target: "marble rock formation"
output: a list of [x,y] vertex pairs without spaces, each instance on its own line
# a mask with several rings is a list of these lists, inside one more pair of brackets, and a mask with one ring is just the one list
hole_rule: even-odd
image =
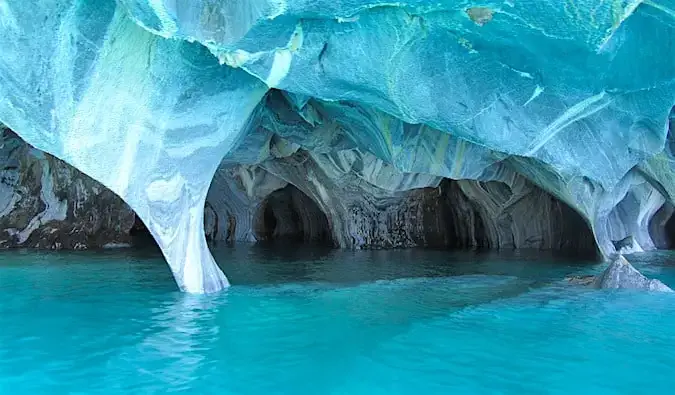
[[132,242],[129,232],[134,224],[135,214],[122,200],[109,190],[63,161],[30,147],[9,130],[0,127],[0,248],[31,247],[50,249],[83,249],[127,245]]
[[[270,203],[278,199],[279,192],[292,186],[296,196],[303,196],[306,200],[293,214],[304,221],[322,225],[330,237],[312,237],[313,241],[322,240],[344,248],[398,248],[422,246],[448,248],[513,248],[562,249],[570,251],[593,251],[595,247],[593,236],[583,218],[563,203],[516,173],[504,170],[492,177],[501,181],[454,180],[402,173],[371,155],[353,151],[339,151],[335,156],[298,151],[285,158],[273,158],[253,166],[221,169],[228,177],[215,177],[206,206],[218,197],[227,207],[215,211],[225,214],[217,222],[224,224],[227,218],[237,218],[237,240],[270,239],[260,233],[261,220]],[[219,240],[227,239],[229,235],[222,225]],[[274,215],[273,223],[285,222],[281,215]]]
[[206,239],[250,240],[292,233],[313,239],[325,237],[340,247],[372,248],[421,245],[487,245],[491,247],[581,248],[593,243],[605,258],[617,252],[613,241],[633,236],[635,250],[654,249],[664,241],[663,206],[675,204],[675,161],[669,125],[675,98],[675,49],[673,45],[675,0],[590,0],[573,3],[549,0],[487,1],[479,5],[463,0],[344,1],[262,0],[47,0],[43,1],[1,0],[0,5],[0,120],[33,146],[72,165],[119,195],[143,220],[161,248],[181,289],[192,292],[214,292],[229,284],[208,251]]
[[598,288],[609,289],[640,289],[652,291],[669,292],[673,292],[673,290],[658,280],[654,279],[648,279],[630,264],[622,255],[618,255],[609,265],[606,270],[595,279],[594,286]]

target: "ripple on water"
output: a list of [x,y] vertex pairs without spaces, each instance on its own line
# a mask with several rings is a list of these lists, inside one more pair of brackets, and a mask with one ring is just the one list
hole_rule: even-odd
[[[399,259],[390,254],[333,253],[294,260],[266,260],[266,254],[236,251],[229,254],[231,277],[241,279],[229,291],[216,295],[187,295],[176,292],[170,275],[159,257],[117,252],[91,255],[4,254],[0,270],[0,393],[164,393],[169,391],[223,394],[324,394],[571,393],[669,393],[673,383],[670,372],[675,363],[672,329],[675,325],[675,295],[621,291],[599,291],[567,286],[559,281],[564,275],[597,270],[596,266],[518,257],[488,257],[416,252]],[[660,258],[644,258],[640,265],[667,280],[675,269]],[[294,264],[300,273],[293,282]],[[248,265],[240,274],[236,269]]]

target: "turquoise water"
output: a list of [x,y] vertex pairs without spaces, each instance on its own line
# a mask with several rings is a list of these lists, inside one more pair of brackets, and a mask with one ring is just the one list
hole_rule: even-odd
[[[537,255],[492,255],[422,251],[350,252],[291,249],[286,252],[254,248],[219,249],[216,254],[235,286],[228,291],[211,297],[177,293],[168,270],[155,252],[116,252],[71,254],[12,252],[0,253],[0,393],[81,394],[104,393],[325,394],[410,394],[673,393],[675,357],[675,295],[595,291],[563,284],[564,275],[595,272],[600,266]],[[670,284],[675,284],[675,254],[659,253],[635,257],[636,266]]]

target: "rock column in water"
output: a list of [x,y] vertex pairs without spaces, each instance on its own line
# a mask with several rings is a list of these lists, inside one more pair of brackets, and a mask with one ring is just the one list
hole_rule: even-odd
[[[0,5],[0,119],[34,147],[59,157],[100,182],[125,200],[142,219],[158,242],[180,288],[190,292],[214,292],[228,285],[227,280],[215,263],[207,247],[204,233],[203,212],[208,187],[221,160],[246,132],[249,118],[267,90],[264,84],[243,71],[223,66],[202,46],[178,40],[168,40],[142,29],[128,17],[126,11],[111,0],[73,0],[57,2],[29,2],[9,0]],[[22,32],[30,32],[30,39],[21,40]]]

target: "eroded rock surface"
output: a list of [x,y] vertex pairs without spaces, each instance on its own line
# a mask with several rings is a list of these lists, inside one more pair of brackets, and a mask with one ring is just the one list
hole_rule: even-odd
[[134,223],[135,214],[120,198],[99,183],[62,161],[29,146],[9,130],[0,127],[0,248],[27,247],[50,249],[82,249],[108,247],[130,244],[132,240],[129,233]]
[[652,291],[669,292],[673,292],[673,290],[658,280],[654,279],[649,279],[643,275],[628,262],[623,256],[619,255],[610,263],[606,270],[595,279],[594,286],[598,288],[611,289],[640,289]]

